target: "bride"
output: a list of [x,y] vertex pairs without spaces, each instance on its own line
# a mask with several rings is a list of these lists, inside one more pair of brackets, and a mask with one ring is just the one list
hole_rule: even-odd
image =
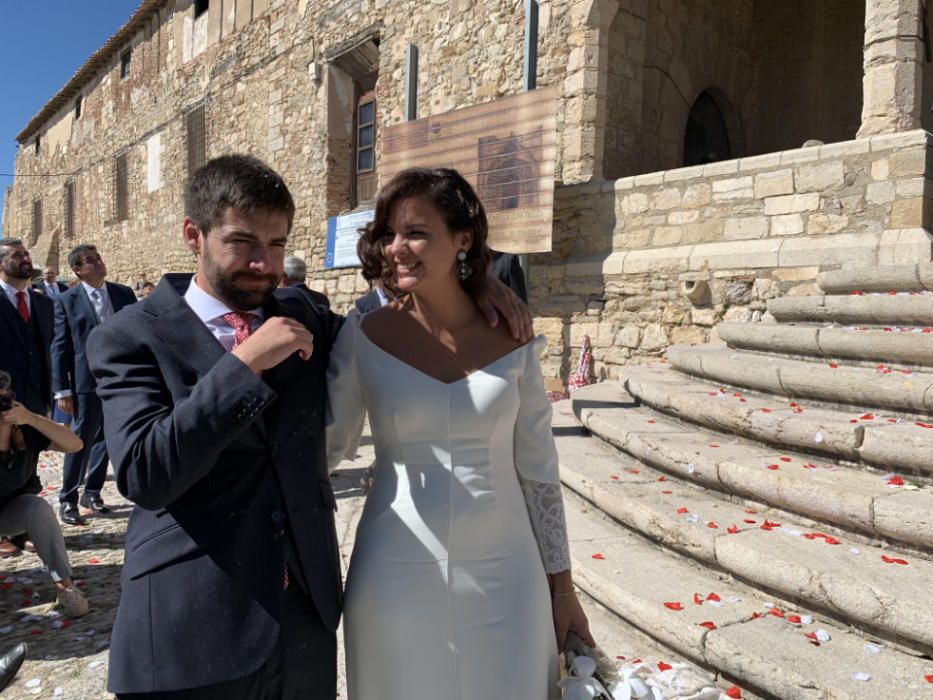
[[327,442],[331,469],[355,446],[365,412],[369,413],[376,454],[375,477],[362,514],[347,578],[344,621],[349,700],[488,700],[542,700],[559,697],[557,652],[570,629],[592,644],[586,618],[573,589],[556,451],[538,358],[543,349],[543,337],[520,346],[503,327],[491,328],[473,301],[473,293],[484,281],[488,259],[486,214],[470,185],[453,169],[410,169],[397,174],[378,194],[375,216],[358,243],[365,277],[380,281],[396,300],[362,317],[351,311],[331,355],[328,390],[330,409]]

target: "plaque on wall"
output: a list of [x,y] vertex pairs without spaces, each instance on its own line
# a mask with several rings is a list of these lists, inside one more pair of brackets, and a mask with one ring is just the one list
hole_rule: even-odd
[[357,254],[357,243],[360,235],[359,231],[374,219],[374,209],[366,209],[349,213],[345,215],[328,218],[325,258],[325,269],[360,266],[360,261]]
[[385,184],[396,172],[409,167],[454,167],[474,186],[487,211],[490,230],[490,246],[496,250],[513,253],[547,252],[551,250],[556,139],[557,86],[552,86],[384,128],[381,139],[380,184]]

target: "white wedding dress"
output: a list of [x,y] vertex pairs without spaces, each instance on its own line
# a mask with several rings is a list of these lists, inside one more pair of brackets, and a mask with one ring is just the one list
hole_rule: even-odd
[[368,410],[376,454],[374,481],[361,517],[347,578],[344,625],[349,700],[546,700],[559,697],[557,652],[546,573],[570,568],[557,458],[551,432],[550,413],[538,360],[544,338],[521,347],[452,384],[441,382],[392,356],[369,340],[360,326],[361,317],[352,311],[332,351],[328,383],[330,410],[327,439],[331,469],[354,448]]

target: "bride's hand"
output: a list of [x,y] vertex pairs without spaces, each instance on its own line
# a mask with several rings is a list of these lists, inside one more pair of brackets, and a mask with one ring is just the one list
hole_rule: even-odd
[[552,602],[552,607],[555,630],[559,650],[563,651],[568,632],[575,632],[589,647],[595,647],[596,643],[590,632],[587,618],[574,591],[570,590],[565,592],[554,592]]

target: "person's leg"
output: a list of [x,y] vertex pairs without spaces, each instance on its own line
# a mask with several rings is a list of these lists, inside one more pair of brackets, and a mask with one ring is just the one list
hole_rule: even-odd
[[99,497],[106,479],[108,463],[109,462],[103,430],[103,423],[102,404],[96,394],[83,395],[85,411],[88,416],[88,424],[87,428],[89,449],[86,467],[86,478],[84,488],[85,501]]
[[96,416],[88,415],[86,408],[85,394],[76,394],[72,396],[75,409],[71,427],[74,433],[80,437],[84,444],[80,451],[65,454],[64,458],[62,487],[59,493],[59,503],[68,504],[77,512],[79,489],[84,477],[85,468],[89,457],[91,445],[89,441],[89,433],[95,428],[94,421]]
[[271,700],[276,697],[269,695],[264,691],[266,670],[263,666],[257,671],[243,678],[203,687],[183,690],[148,693],[133,693],[125,694],[117,693],[117,700]]
[[281,662],[281,692],[276,696],[288,700],[335,700],[337,691],[337,646],[336,635],[323,624],[311,599],[298,585],[294,584],[286,590],[282,625],[280,634]]

